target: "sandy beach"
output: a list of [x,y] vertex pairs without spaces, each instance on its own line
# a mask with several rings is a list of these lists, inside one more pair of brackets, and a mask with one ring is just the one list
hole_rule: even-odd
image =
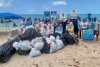
[[[100,39],[98,42],[94,40],[95,41],[82,41],[82,39],[80,39],[80,41],[78,45],[77,44],[71,45],[69,45],[62,49],[57,51],[56,53],[50,54],[43,54],[37,57],[34,57],[29,59],[28,56],[27,54],[27,56],[23,56],[19,55],[16,53],[13,55],[7,63],[0,63],[0,67],[35,67],[35,63],[36,65],[37,63],[38,67],[100,67],[100,43],[99,45],[100,41]],[[3,32],[1,28],[0,30],[0,45],[1,45],[7,41],[8,34],[4,31]]]

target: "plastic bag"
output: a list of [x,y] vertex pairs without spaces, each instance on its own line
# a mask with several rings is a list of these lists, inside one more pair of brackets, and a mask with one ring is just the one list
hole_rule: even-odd
[[51,42],[50,49],[50,53],[53,53],[57,51],[57,46],[55,42]]
[[59,36],[57,36],[56,39],[57,49],[60,49],[64,47],[64,45],[62,41],[61,41]]
[[19,45],[19,49],[20,48],[23,50],[29,50],[33,48],[29,45],[32,44],[28,41],[20,41],[18,45]]
[[36,42],[38,43],[34,44],[34,48],[38,50],[41,50],[43,48],[44,44],[43,42]]
[[41,52],[40,51],[35,49],[36,48],[32,48],[29,54],[29,58],[35,57],[36,56],[41,55]]
[[5,63],[7,62],[16,51],[15,48],[14,49],[11,42],[7,42],[3,44],[0,46],[0,62]]
[[13,47],[17,50],[18,50],[18,46],[19,48],[18,43],[19,42],[15,42],[14,44],[13,42]]
[[52,32],[54,31],[49,30],[46,32],[46,34],[47,36],[54,33]]
[[34,46],[35,43],[36,45],[36,40],[34,39],[32,39],[31,42],[31,46],[35,47]]
[[53,41],[55,41],[55,37],[51,35],[50,37],[51,41],[55,42]]
[[41,28],[40,30],[42,30],[40,32],[43,38],[45,39],[46,37],[46,32],[45,28]]
[[33,28],[33,25],[29,25],[31,26],[26,26],[26,30],[29,28]]
[[35,40],[36,43],[34,44],[34,48],[38,50],[41,50],[43,48],[44,44],[42,41],[42,37],[37,37]]
[[49,54],[50,52],[50,47],[49,49],[48,44],[46,40],[44,38],[43,41],[44,45],[43,48],[39,51],[42,53],[44,53]]
[[52,42],[50,38],[48,37],[46,37],[46,39],[47,43],[51,43]]

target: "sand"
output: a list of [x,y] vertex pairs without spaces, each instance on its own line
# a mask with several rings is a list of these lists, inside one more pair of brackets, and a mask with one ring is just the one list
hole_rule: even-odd
[[[82,41],[82,39],[80,39],[80,41],[78,45],[76,44],[73,45],[69,45],[62,49],[57,51],[56,53],[50,54],[43,54],[39,56],[35,57],[29,59],[28,56],[29,55],[23,56],[19,55],[16,53],[13,55],[7,63],[0,63],[0,67],[36,67],[35,64],[39,65],[37,66],[40,67],[100,67],[100,43],[99,45],[100,41],[100,39],[98,42],[94,40],[95,41]],[[6,42],[7,40],[8,34],[6,34],[3,30],[2,33],[0,29],[0,45]]]

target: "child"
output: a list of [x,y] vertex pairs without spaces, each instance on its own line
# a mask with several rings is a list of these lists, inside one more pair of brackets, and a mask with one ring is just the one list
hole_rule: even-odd
[[98,22],[96,17],[95,17],[93,22],[94,24],[94,35],[96,35],[96,39],[98,42],[99,30],[99,22]]

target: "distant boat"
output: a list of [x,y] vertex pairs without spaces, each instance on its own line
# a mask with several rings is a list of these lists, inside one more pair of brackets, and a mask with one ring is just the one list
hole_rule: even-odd
[[4,20],[4,22],[11,22],[13,20],[9,19],[5,19],[7,20]]

